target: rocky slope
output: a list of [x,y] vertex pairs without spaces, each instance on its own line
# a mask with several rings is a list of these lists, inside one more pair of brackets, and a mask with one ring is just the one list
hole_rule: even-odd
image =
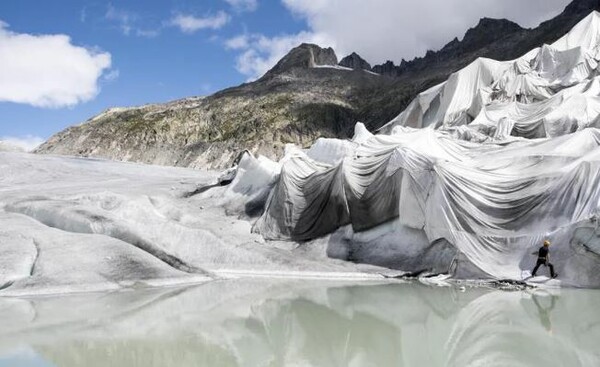
[[293,50],[260,80],[225,90],[204,98],[190,98],[168,103],[129,108],[111,109],[79,126],[71,127],[52,137],[38,149],[38,153],[70,154],[167,165],[213,168],[229,165],[242,150],[247,149],[273,157],[282,152],[285,144],[307,145],[320,136],[347,136],[359,115],[360,96],[367,90],[387,83],[380,76],[364,71],[336,70],[337,58],[333,50],[324,50],[314,45],[303,44]]
[[437,52],[429,51],[425,57],[395,65],[391,62],[372,67],[356,53],[345,57],[337,67],[338,58],[332,49],[323,49],[315,45],[303,44],[294,49],[258,81],[227,89],[205,98],[190,98],[168,103],[129,108],[111,109],[77,126],[71,127],[55,135],[37,149],[38,153],[78,155],[158,164],[210,168],[219,168],[229,165],[245,148],[277,159],[285,143],[307,146],[319,137],[348,137],[356,121],[363,121],[369,129],[376,129],[400,113],[418,93],[446,79],[448,75],[462,68],[480,56],[503,60],[516,58],[534,47],[555,41],[594,9],[600,10],[599,0],[575,0],[558,16],[534,29],[525,29],[507,20],[482,19],[477,26],[467,31],[462,41],[456,38]]

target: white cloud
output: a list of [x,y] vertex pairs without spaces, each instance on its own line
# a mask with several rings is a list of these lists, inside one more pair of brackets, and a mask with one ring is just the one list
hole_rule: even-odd
[[120,75],[120,71],[117,69],[111,69],[111,70],[104,74],[103,79],[108,82],[111,82],[117,79]]
[[402,58],[411,59],[416,56],[423,56],[428,49],[437,50],[455,37],[461,38],[467,29],[475,25],[481,17],[507,18],[529,28],[559,13],[571,0],[433,0],[406,1],[390,0],[367,1],[359,0],[282,0],[285,6],[296,15],[306,20],[311,33],[334,41],[339,58],[355,51],[372,63],[381,63],[389,59],[399,62]]
[[246,34],[242,34],[226,40],[225,45],[226,49],[237,50],[243,49],[247,49],[249,47],[250,37]]
[[35,35],[11,32],[6,24],[0,21],[0,102],[10,102],[28,104],[40,107],[57,107],[72,106],[78,103],[93,99],[99,91],[98,81],[104,71],[109,69],[111,65],[111,54],[73,45],[70,38],[65,35]]
[[178,27],[183,33],[193,33],[202,29],[211,29],[215,30],[221,28],[230,21],[230,17],[225,11],[220,11],[215,14],[203,17],[197,17],[193,15],[185,14],[178,14],[173,17],[169,23],[174,26]]
[[274,37],[268,37],[259,34],[238,36],[228,40],[225,43],[225,47],[231,49],[240,50],[243,52],[237,57],[236,64],[236,69],[241,73],[249,77],[249,81],[255,79],[261,76],[271,68],[284,56],[293,48],[302,43],[312,43],[317,44],[323,47],[332,47],[335,43],[326,36],[310,32],[299,32],[301,33],[290,35],[282,35]]
[[3,145],[5,149],[9,149],[12,147],[16,147],[24,150],[28,152],[33,150],[43,143],[45,139],[35,136],[29,135],[21,137],[10,137],[8,136],[0,137],[0,145]]
[[142,37],[151,38],[157,37],[160,33],[160,29],[141,29],[137,28],[135,31],[135,35],[138,36]]
[[118,28],[120,29],[123,34],[127,36],[132,35],[149,38],[153,38],[159,35],[161,30],[159,26],[153,29],[140,27],[142,20],[139,14],[114,7],[112,4],[109,4],[105,15],[105,19],[116,23]]
[[115,21],[124,35],[130,35],[133,28],[133,24],[138,18],[137,14],[123,10],[115,8],[112,4],[109,4],[105,16],[106,20]]
[[258,5],[258,1],[256,0],[224,0],[229,4],[237,11],[254,11],[257,9]]

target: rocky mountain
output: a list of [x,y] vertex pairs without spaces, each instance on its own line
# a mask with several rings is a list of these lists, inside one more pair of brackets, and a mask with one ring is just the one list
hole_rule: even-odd
[[600,10],[600,0],[575,0],[559,15],[533,29],[525,29],[509,21],[484,18],[460,40],[455,39],[436,52],[429,51],[424,57],[402,62],[396,66],[392,61],[369,68],[367,62],[355,53],[343,58],[339,65],[334,50],[307,44],[300,45],[292,50],[260,79],[204,97],[194,97],[167,103],[128,108],[111,109],[77,126],[71,127],[55,135],[37,149],[37,153],[45,153],[90,156],[158,164],[210,168],[220,168],[228,165],[245,149],[277,159],[286,143],[307,146],[319,137],[349,137],[355,122],[362,121],[371,130],[378,128],[399,114],[418,93],[445,80],[450,74],[464,67],[478,57],[488,57],[500,60],[514,59],[535,47],[554,42],[593,10]]
[[[508,51],[506,46],[511,46],[504,40],[513,36],[527,31],[515,23],[504,19],[500,19],[482,18],[476,26],[468,30],[461,41],[456,37],[437,52],[428,51],[424,58],[416,58],[411,61],[402,60],[400,65],[395,65],[391,60],[381,65],[375,65],[372,71],[385,75],[396,77],[406,73],[422,71],[431,67],[438,67],[440,64],[452,62],[453,59],[465,57],[471,53],[475,53],[477,57],[490,57],[488,50]],[[515,58],[521,55],[519,53]]]
[[323,49],[315,45],[304,44],[293,49],[270,70],[264,77],[275,76],[295,68],[313,68],[319,66],[333,66],[338,64],[337,56],[332,48]]
[[343,58],[339,63],[340,66],[342,66],[357,70],[361,70],[362,69],[367,70],[371,70],[371,65],[365,60],[360,56],[357,53],[353,52],[353,53]]
[[337,57],[332,49],[323,49],[315,45],[302,44],[291,51],[259,80],[221,91],[205,98],[189,98],[164,104],[156,104],[130,108],[110,109],[80,125],[71,127],[53,136],[36,151],[46,153],[101,157],[117,160],[137,161],[147,163],[208,168],[220,168],[228,165],[245,149],[272,157],[282,153],[285,144],[290,143],[306,146],[319,137],[348,136],[356,120],[362,118],[360,111],[364,109],[364,95],[386,84],[391,85],[392,81],[366,71],[350,71],[337,65]]
[[341,70],[337,65],[337,58],[333,50],[322,49],[315,45],[303,44],[294,49],[259,80],[221,91],[205,98],[189,98],[164,104],[156,104],[130,108],[111,109],[77,126],[71,127],[52,137],[38,149],[38,153],[70,154],[158,164],[211,168],[227,166],[245,149],[272,157],[279,155],[287,142],[305,146],[321,136],[347,136],[359,116],[361,96],[389,81],[369,72]]

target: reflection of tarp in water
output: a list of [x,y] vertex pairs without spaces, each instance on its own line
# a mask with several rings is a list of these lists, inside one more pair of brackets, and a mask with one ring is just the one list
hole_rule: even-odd
[[[595,349],[580,343],[598,332],[589,330],[590,334],[582,335],[579,328],[584,325],[586,317],[595,318],[592,304],[586,303],[588,307],[575,307],[581,312],[578,318],[573,320],[571,312],[578,312],[573,308],[565,307],[569,297],[552,296],[557,307],[553,310],[539,309],[536,302],[522,292],[493,292],[472,302],[460,312],[448,341],[448,366],[468,366],[475,365],[498,366],[542,366],[546,365],[567,366],[596,366],[600,361],[600,356]],[[554,326],[552,334],[547,332],[549,312],[553,313]],[[569,295],[576,299],[576,293]],[[562,310],[557,306],[562,303]],[[525,311],[532,309],[531,314]],[[570,307],[576,306],[571,302]]]
[[[7,327],[0,330],[0,350],[8,351],[20,345],[30,345],[44,357],[61,366],[95,365],[146,365],[179,366],[205,364],[215,366],[313,365],[326,366],[470,366],[485,365],[536,366],[540,364],[574,366],[598,366],[600,359],[595,343],[600,336],[600,329],[596,309],[600,293],[589,291],[575,291],[556,296],[551,318],[553,333],[549,334],[540,319],[536,303],[527,292],[503,292],[476,288],[460,291],[456,288],[427,287],[417,283],[344,286],[334,282],[328,285],[311,282],[269,281],[227,281],[209,283],[195,288],[128,292],[26,300],[0,299],[0,322]],[[69,313],[65,313],[74,303],[81,306]],[[547,307],[544,296],[539,305]],[[34,313],[38,317],[20,317]]]

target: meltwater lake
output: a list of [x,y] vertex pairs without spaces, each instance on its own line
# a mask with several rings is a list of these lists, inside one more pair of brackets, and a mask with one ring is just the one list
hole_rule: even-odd
[[376,284],[323,281],[259,280],[226,280],[182,288],[149,289],[55,297],[18,298],[0,298],[0,366],[249,366],[569,366],[600,366],[600,291],[571,289],[505,291],[485,288],[425,285],[418,282]]

